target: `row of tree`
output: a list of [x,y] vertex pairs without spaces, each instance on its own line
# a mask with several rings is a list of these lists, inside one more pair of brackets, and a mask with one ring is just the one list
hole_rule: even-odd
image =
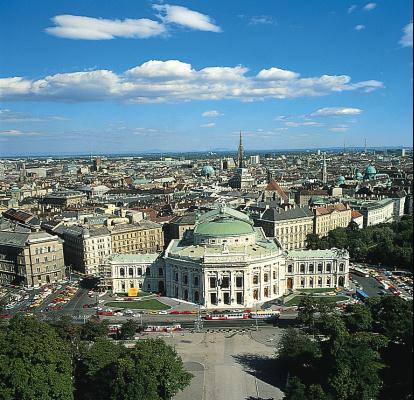
[[304,298],[299,306],[299,319],[303,325],[301,329],[289,329],[283,336],[277,355],[278,368],[287,370],[286,400],[372,400],[376,399],[399,400],[412,399],[413,345],[412,302],[407,302],[395,296],[378,297],[370,299],[364,304],[349,305],[343,314],[336,312],[327,304],[308,295]]
[[[108,325],[97,321],[89,321],[83,326],[75,325],[68,319],[63,319],[51,325],[30,317],[17,316],[10,320],[9,325],[0,330],[0,400],[31,400],[35,399],[50,400],[90,400],[94,399],[111,400],[128,400],[132,399],[163,400],[170,399],[189,384],[192,376],[184,370],[182,361],[175,351],[162,340],[139,340],[132,349],[127,349],[121,342],[116,343],[107,339]],[[130,321],[123,325],[119,333],[120,337],[129,338],[135,333],[136,327],[134,322]]]
[[400,221],[389,224],[382,224],[371,226],[361,229],[353,222],[346,228],[338,228],[329,232],[328,237],[320,238],[315,234],[309,234],[307,237],[307,247],[310,249],[328,249],[333,247],[347,249],[350,253],[351,259],[361,262],[366,262],[372,264],[380,264],[390,267],[396,267],[413,270],[413,220],[412,216],[403,216]]

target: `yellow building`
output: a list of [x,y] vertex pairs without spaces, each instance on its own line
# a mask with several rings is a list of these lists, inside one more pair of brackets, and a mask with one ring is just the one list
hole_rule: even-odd
[[314,233],[320,237],[324,237],[328,235],[329,231],[333,230],[339,227],[347,227],[350,222],[352,217],[351,215],[352,211],[348,204],[337,203],[339,204],[328,205],[314,208],[315,215],[314,220]]
[[121,224],[110,227],[112,243],[112,253],[118,253],[122,254],[131,253],[155,253],[163,251],[164,241],[164,237],[161,225],[151,221],[141,221],[143,222],[132,224]]

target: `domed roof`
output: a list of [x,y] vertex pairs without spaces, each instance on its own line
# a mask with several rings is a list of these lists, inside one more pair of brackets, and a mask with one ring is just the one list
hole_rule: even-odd
[[336,181],[339,183],[345,183],[345,177],[342,175],[341,175],[337,177]]
[[376,168],[372,165],[368,165],[365,170],[365,174],[369,175],[373,175],[377,173]]
[[254,229],[251,224],[247,222],[226,217],[222,217],[215,220],[201,223],[196,226],[194,232],[197,235],[209,236],[216,237],[241,235],[250,234],[254,233]]
[[201,171],[201,174],[204,176],[209,176],[213,175],[215,171],[214,172],[214,168],[208,165],[207,165],[203,166],[203,167]]
[[356,179],[360,180],[363,179],[363,174],[361,172],[357,171],[356,175]]

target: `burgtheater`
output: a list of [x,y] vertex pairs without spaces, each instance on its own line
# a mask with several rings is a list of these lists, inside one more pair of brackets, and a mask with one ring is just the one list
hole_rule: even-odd
[[173,239],[164,253],[165,270],[164,281],[166,295],[175,298],[195,303],[208,308],[222,308],[226,309],[248,307],[279,298],[293,290],[317,288],[334,288],[348,285],[349,255],[347,251],[335,249],[325,250],[298,250],[289,252],[283,249],[277,239],[266,237],[261,227],[253,227],[253,221],[245,214],[222,205],[220,207],[197,217],[194,230],[188,230],[182,239]]

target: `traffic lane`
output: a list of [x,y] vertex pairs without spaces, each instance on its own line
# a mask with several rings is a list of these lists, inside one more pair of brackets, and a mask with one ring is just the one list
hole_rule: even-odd
[[358,282],[362,289],[364,291],[371,297],[379,295],[379,291],[383,289],[380,285],[377,280],[372,277],[362,277],[357,275],[351,274],[353,282]]

